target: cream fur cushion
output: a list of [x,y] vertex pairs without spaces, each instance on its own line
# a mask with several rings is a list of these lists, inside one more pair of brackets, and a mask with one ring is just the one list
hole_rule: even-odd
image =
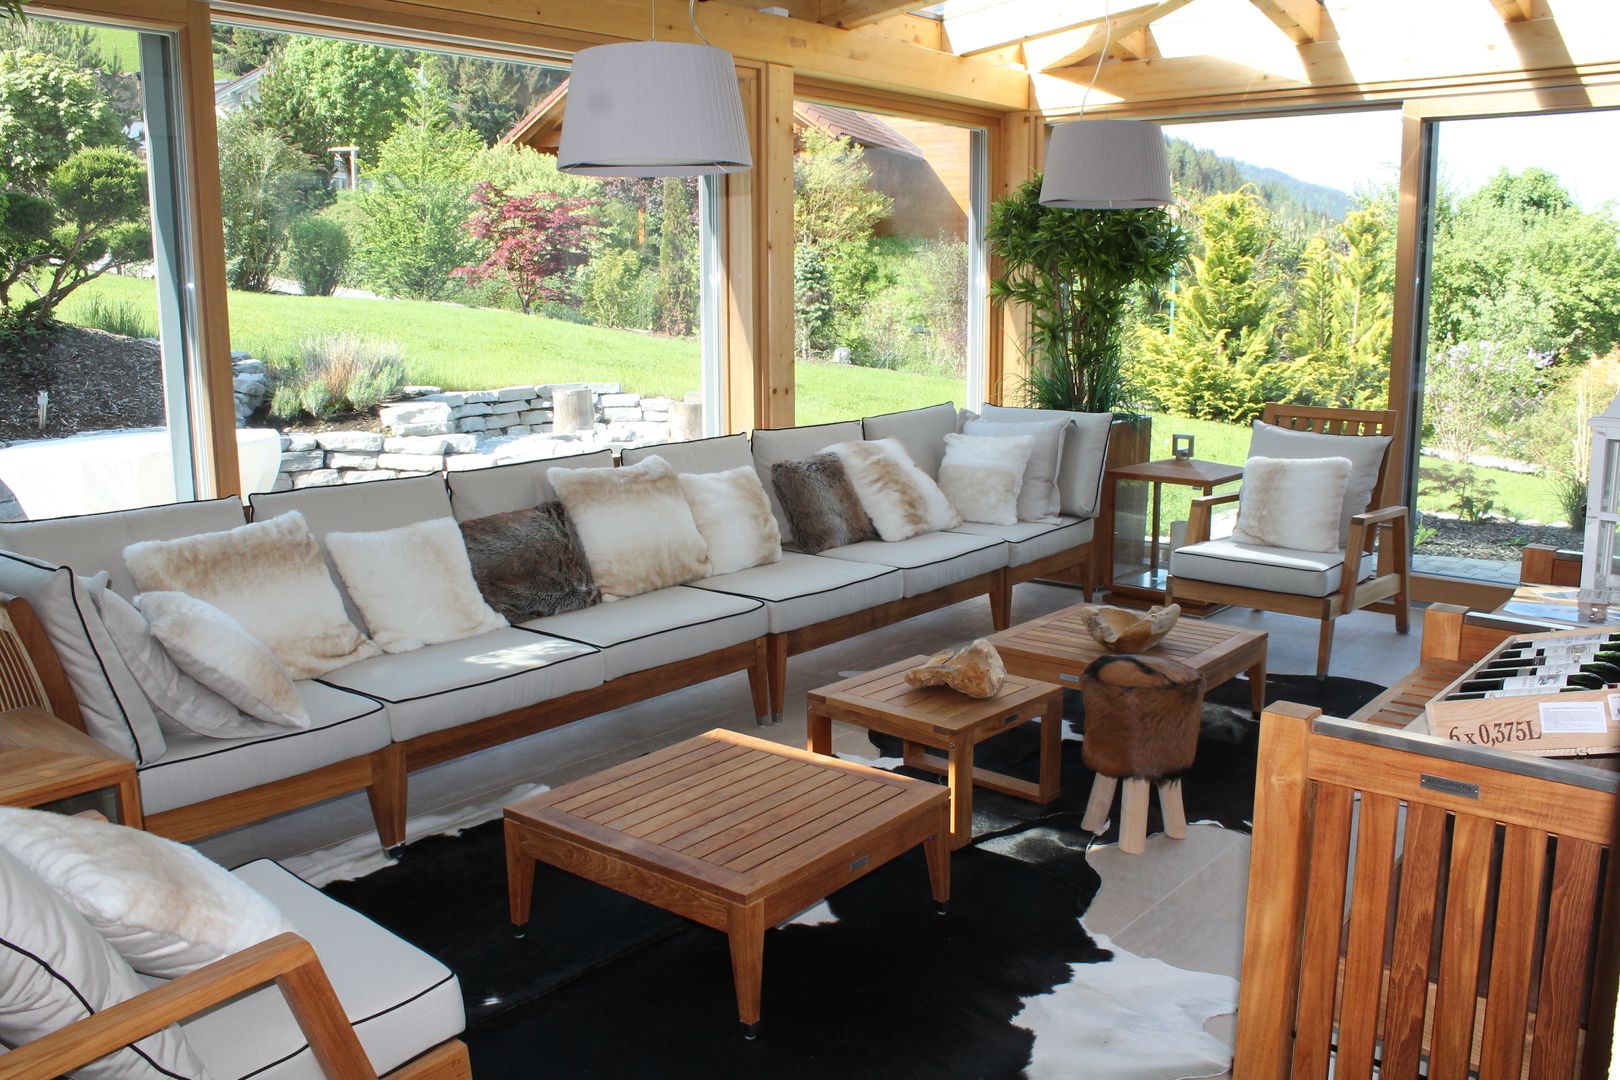
[[677,473],[663,458],[654,455],[634,465],[617,468],[586,469],[550,468],[546,476],[573,522],[604,600],[622,599],[708,576],[709,562],[706,543],[695,522]]
[[1339,530],[1340,512],[1351,470],[1351,461],[1341,457],[1293,459],[1250,457],[1245,465],[1238,519],[1231,538],[1236,542],[1305,551],[1335,551],[1340,549]]
[[825,448],[843,463],[858,497],[883,541],[899,541],[923,534],[953,528],[961,523],[961,518],[939,486],[913,463],[897,439],[885,439],[839,443]]
[[723,575],[759,565],[778,562],[781,558],[781,536],[768,499],[752,464],[719,472],[681,474],[679,479],[696,526],[706,543],[711,575]]
[[1018,497],[1022,487],[1025,470],[1034,447],[1034,437],[1020,436],[1003,438],[952,433],[944,436],[944,456],[939,471],[939,485],[964,521],[1007,525],[1016,524]]
[[1061,497],[1057,482],[1064,442],[1070,423],[1067,419],[1021,422],[996,421],[974,418],[963,423],[962,433],[975,436],[1004,438],[1029,437],[1034,441],[1018,497],[1017,516],[1019,521],[1054,522],[1061,507]]
[[165,541],[140,542],[124,549],[124,558],[141,592],[172,591],[185,593],[208,602],[232,617],[273,651],[293,679],[313,678],[379,653],[378,648],[351,622],[316,541],[300,512],[292,512],[230,530]]
[[509,622],[485,602],[476,584],[460,528],[452,517],[445,517],[375,532],[329,532],[325,538],[326,547],[375,642],[387,653],[407,652],[429,645],[459,640],[506,627]]
[[276,726],[307,729],[311,720],[291,678],[272,651],[226,613],[207,602],[180,592],[160,591],[140,594],[135,601],[155,637],[178,668],[246,714]]
[[191,848],[146,832],[95,820],[35,810],[0,808],[0,846],[65,898],[137,972],[167,978],[179,976],[294,928],[271,901]]

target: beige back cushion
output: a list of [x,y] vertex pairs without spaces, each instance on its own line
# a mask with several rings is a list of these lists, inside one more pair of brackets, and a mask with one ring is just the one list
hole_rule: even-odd
[[624,465],[629,466],[655,455],[664,458],[679,474],[698,474],[720,472],[751,465],[753,461],[747,437],[742,433],[699,440],[629,448],[623,451],[621,457]]
[[545,475],[549,468],[602,468],[612,466],[612,450],[604,450],[558,458],[517,463],[448,473],[448,484],[453,512],[457,521],[467,521],[513,511],[532,508],[556,500],[557,495]]
[[862,421],[853,420],[812,426],[777,429],[755,429],[750,440],[753,463],[766,492],[784,544],[792,541],[791,527],[783,511],[774,486],[771,469],[779,462],[805,459],[836,443],[860,440],[864,437]]
[[944,435],[958,432],[958,416],[954,403],[947,402],[938,405],[869,417],[862,421],[865,440],[893,438],[898,441],[916,466],[932,479],[937,479],[944,452]]
[[1065,434],[1057,479],[1062,513],[1073,517],[1090,517],[1096,515],[1113,418],[1113,414],[1015,408],[986,404],[981,411],[982,418],[994,422],[1023,422],[1063,418],[1069,419],[1073,425]]

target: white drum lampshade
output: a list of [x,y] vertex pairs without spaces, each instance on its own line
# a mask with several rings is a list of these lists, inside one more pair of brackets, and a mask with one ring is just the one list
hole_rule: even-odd
[[1142,121],[1118,120],[1083,120],[1054,126],[1048,146],[1046,166],[1039,201],[1044,206],[1083,209],[1133,209],[1166,206],[1172,197],[1165,139],[1158,125]]
[[557,165],[562,172],[598,176],[655,177],[729,173],[749,169],[752,163],[733,58],[728,52],[711,46],[673,42],[649,41],[596,46],[579,51],[573,60]]

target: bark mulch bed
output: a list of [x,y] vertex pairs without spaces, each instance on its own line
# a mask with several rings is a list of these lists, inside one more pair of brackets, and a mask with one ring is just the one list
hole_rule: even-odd
[[1437,529],[1437,535],[1417,549],[1426,555],[1445,556],[1518,562],[1523,547],[1530,544],[1545,544],[1567,549],[1579,549],[1585,540],[1581,531],[1559,526],[1519,524],[1494,519],[1476,523],[1424,513],[1420,515],[1422,525]]
[[[0,441],[61,437],[88,431],[162,426],[165,421],[160,355],[157,344],[87,328],[59,325],[37,334],[0,338]],[[48,423],[42,431],[38,423],[38,391],[49,393]]]

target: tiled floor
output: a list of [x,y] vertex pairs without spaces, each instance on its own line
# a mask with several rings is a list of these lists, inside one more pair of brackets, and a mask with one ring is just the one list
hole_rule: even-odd
[[[841,672],[865,669],[966,641],[990,631],[988,604],[981,598],[791,659],[787,712],[780,726],[756,728],[745,676],[734,675],[414,774],[410,782],[412,815],[447,809],[495,796],[525,781],[556,785],[720,725],[796,745],[805,743],[805,691],[838,678]],[[1126,856],[1113,847],[1095,849],[1089,857],[1106,882],[1084,921],[1134,953],[1183,967],[1237,976],[1250,838],[1212,826],[1193,826],[1185,842],[1152,836],[1143,856]],[[343,798],[205,841],[199,847],[226,866],[261,857],[286,857],[372,830],[372,821],[363,795]],[[1331,669],[1334,674],[1387,684],[1418,662],[1418,632],[1398,637],[1388,616],[1358,613],[1339,619]],[[1267,629],[1270,671],[1284,673],[1313,672],[1318,624],[1304,619],[1232,609],[1213,616],[1216,621]],[[1027,619],[1080,601],[1077,591],[1053,586],[1025,585],[1018,589],[1014,619]],[[863,731],[835,726],[834,749],[866,757],[872,750]],[[1212,1022],[1209,1029],[1230,1040],[1234,1021],[1229,1016]]]

